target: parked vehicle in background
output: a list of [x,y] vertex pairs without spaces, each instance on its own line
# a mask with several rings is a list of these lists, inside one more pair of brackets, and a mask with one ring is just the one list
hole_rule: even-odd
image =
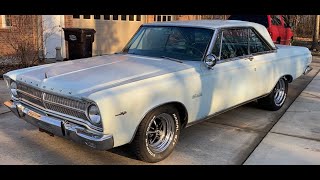
[[291,45],[292,43],[294,34],[291,28],[292,25],[290,24],[288,15],[231,15],[228,20],[239,20],[253,22],[258,23],[265,26],[267,29],[274,43],[279,44],[287,45]]
[[248,102],[256,100],[261,107],[274,111],[280,109],[286,100],[289,83],[300,76],[307,73],[312,69],[310,65],[312,58],[310,51],[304,47],[279,45],[275,47],[265,27],[257,23],[237,21],[206,20],[208,21],[185,21],[152,23],[142,25],[123,50],[117,54],[93,57],[79,60],[50,64],[7,72],[4,76],[11,93],[11,100],[6,101],[5,105],[16,115],[47,133],[60,136],[99,150],[105,150],[130,143],[139,159],[149,162],[158,162],[169,156],[179,141],[180,131],[184,128]]

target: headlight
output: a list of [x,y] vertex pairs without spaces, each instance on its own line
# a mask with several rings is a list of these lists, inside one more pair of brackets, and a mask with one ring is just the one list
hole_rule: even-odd
[[16,82],[12,81],[10,84],[10,88],[11,94],[15,97],[17,97],[17,86]]
[[97,106],[95,105],[90,105],[88,108],[88,113],[89,119],[93,124],[97,125],[101,123],[101,117],[100,112]]

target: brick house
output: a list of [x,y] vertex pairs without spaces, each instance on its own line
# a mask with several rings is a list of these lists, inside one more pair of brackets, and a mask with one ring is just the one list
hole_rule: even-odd
[[37,37],[42,37],[41,32],[41,25],[39,26],[38,24],[40,21],[41,16],[29,15],[18,16],[16,15],[0,15],[0,58],[4,56],[9,56],[15,53],[13,45],[19,44],[19,42],[24,41],[28,42],[31,49],[36,49],[41,46],[42,40],[42,39]]
[[[63,58],[68,58],[67,45],[68,44],[64,39],[64,32],[62,28],[90,28],[95,29],[95,40],[92,47],[92,55],[110,54],[121,50],[140,26],[144,23],[148,23],[156,21],[192,20],[199,19],[205,16],[193,15],[36,15],[25,15],[31,19],[32,19],[26,28],[27,30],[27,35],[34,45],[34,46],[43,51],[43,55],[48,59],[56,57],[56,47],[61,47],[61,54]],[[14,33],[9,30],[15,26],[15,19],[18,16],[1,15],[0,22],[0,57],[13,51],[6,41],[6,39],[1,37],[6,37],[10,33]]]

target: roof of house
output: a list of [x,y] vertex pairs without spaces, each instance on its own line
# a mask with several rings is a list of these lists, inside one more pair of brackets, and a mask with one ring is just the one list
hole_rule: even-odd
[[232,27],[252,27],[256,29],[267,41],[269,44],[275,48],[275,46],[266,28],[262,25],[255,23],[246,21],[234,20],[192,20],[188,21],[175,21],[159,22],[147,23],[143,25],[154,26],[174,26],[191,27],[195,27],[213,29],[223,28]]

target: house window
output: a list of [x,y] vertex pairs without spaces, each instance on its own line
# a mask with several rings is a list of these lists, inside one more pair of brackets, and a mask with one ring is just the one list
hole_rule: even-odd
[[126,21],[126,15],[121,15],[121,19],[122,21]]
[[[168,21],[172,21],[172,16],[170,15],[156,15],[158,16],[154,16],[154,21],[160,21],[158,22],[164,21],[162,22]],[[158,18],[155,18],[156,17]]]
[[136,17],[136,21],[141,21],[141,15],[137,15]]
[[118,20],[118,15],[113,15],[113,20]]
[[2,26],[0,27],[11,27],[12,25],[12,18],[11,20],[12,16],[10,15],[1,15],[1,17],[0,17],[2,21]]
[[100,15],[94,15],[94,19],[100,19]]
[[167,20],[167,16],[162,16],[162,21],[166,21]]
[[83,18],[86,19],[90,19],[91,18],[90,15],[83,15]]
[[110,15],[104,15],[104,20],[110,20]]
[[129,21],[134,21],[134,15],[129,15]]
[[76,19],[80,19],[80,15],[73,15],[73,18]]

